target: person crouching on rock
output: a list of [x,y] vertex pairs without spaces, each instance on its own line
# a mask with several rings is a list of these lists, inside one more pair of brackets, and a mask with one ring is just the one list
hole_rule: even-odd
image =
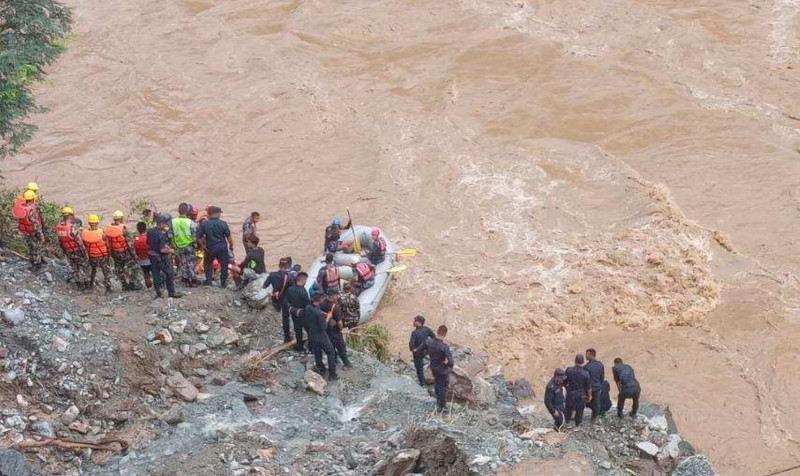
[[559,432],[565,423],[565,401],[564,388],[567,375],[565,369],[557,368],[553,376],[546,386],[544,401],[546,407],[548,411],[554,419],[554,429]]
[[434,334],[430,328],[424,325],[426,319],[421,315],[416,315],[413,321],[414,329],[411,334],[409,342],[409,349],[412,354],[418,382],[421,387],[425,387],[424,371],[424,358],[425,354],[424,350],[425,344],[428,338],[435,338]]
[[449,385],[449,377],[454,365],[453,357],[450,349],[445,340],[448,330],[446,326],[442,325],[437,329],[436,337],[429,337],[426,341],[425,348],[430,358],[430,367],[434,377],[434,387],[437,404],[437,411],[442,412],[446,405],[446,398]]
[[[303,310],[303,318],[308,328],[316,365],[316,371],[322,375],[327,371],[329,380],[337,380],[338,378],[336,371],[336,353],[327,333],[328,322],[330,317],[319,308],[324,299],[324,294],[320,293],[315,293],[311,299],[311,303]],[[322,360],[322,352],[326,353],[328,366],[327,370]]]

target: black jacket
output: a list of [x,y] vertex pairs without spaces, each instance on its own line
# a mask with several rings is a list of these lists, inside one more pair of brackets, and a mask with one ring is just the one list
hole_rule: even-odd
[[584,368],[576,366],[566,368],[567,380],[567,394],[571,396],[586,396],[591,388],[591,378],[588,372]]
[[431,329],[426,326],[422,326],[414,329],[411,334],[409,342],[409,350],[413,352],[420,347],[420,351],[415,354],[419,355],[424,355],[422,348],[428,338],[435,338],[435,336]]
[[619,385],[622,391],[626,393],[635,393],[640,391],[640,386],[635,376],[633,368],[626,364],[622,363],[614,366],[612,370],[613,371],[614,379]]
[[304,321],[307,326],[311,342],[318,343],[329,342],[327,330],[326,314],[318,307],[313,304],[308,304],[303,312],[303,317]]
[[241,270],[248,269],[252,269],[255,273],[260,274],[264,273],[266,271],[264,259],[264,250],[260,246],[247,251],[245,257],[240,265]]
[[426,340],[425,348],[430,358],[430,368],[434,375],[448,375],[453,367],[454,363],[451,351],[448,345],[444,341],[431,337]]
[[[272,293],[280,293],[277,302],[282,302],[285,297],[285,293],[290,285],[290,279],[288,273],[284,271],[276,271],[269,274],[267,279],[264,283],[264,288],[265,288],[272,284]],[[273,299],[273,303],[277,300]]]
[[[328,332],[338,333],[342,332],[338,324],[342,319],[342,308],[341,303],[337,302],[332,314],[332,316],[328,324]],[[333,302],[327,299],[321,304],[320,308],[323,312],[328,313],[330,312],[333,306]]]
[[587,363],[583,368],[590,374],[591,380],[591,388],[593,392],[597,393],[602,391],[603,383],[604,379],[604,365],[599,361],[595,360]]
[[556,383],[555,378],[551,378],[546,387],[544,402],[546,407],[551,414],[556,410],[563,411],[565,406],[565,399],[563,387]]
[[286,299],[290,307],[290,313],[295,317],[299,317],[300,313],[306,306],[310,304],[310,299],[307,291],[304,286],[293,285],[288,288],[285,293]]

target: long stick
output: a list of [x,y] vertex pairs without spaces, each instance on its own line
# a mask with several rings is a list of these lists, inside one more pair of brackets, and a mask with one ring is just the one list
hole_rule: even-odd
[[[40,441],[23,442],[18,445],[18,449],[22,450],[47,446],[55,446],[64,449],[76,449],[91,448],[91,449],[126,453],[129,446],[128,442],[117,439],[106,439],[95,443],[82,441],[59,439],[47,439]],[[110,443],[116,443],[120,445],[120,449],[109,447]]]
[[353,234],[354,239],[353,244],[353,250],[360,255],[361,251],[361,245],[356,232],[356,228],[354,223],[353,223],[349,208],[347,208],[348,217],[351,227]]

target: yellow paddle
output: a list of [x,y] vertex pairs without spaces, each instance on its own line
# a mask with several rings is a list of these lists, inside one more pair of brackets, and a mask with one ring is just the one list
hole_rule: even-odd
[[358,236],[355,229],[355,225],[353,224],[352,219],[349,208],[347,208],[348,217],[353,233],[354,238],[353,243],[353,251],[358,254],[362,253],[361,252],[361,244]]
[[383,272],[392,274],[401,272],[407,269],[407,265],[397,265]]
[[395,252],[394,254],[398,256],[411,258],[409,257],[414,257],[418,254],[416,249],[403,249]]

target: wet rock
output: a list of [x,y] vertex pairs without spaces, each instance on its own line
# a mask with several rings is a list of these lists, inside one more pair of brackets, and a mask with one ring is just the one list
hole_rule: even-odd
[[472,466],[482,466],[492,461],[492,458],[488,456],[481,455],[477,455],[469,464]]
[[636,445],[639,450],[648,455],[654,457],[658,454],[659,450],[658,446],[648,441],[643,441],[645,442],[640,442]]
[[676,434],[672,434],[667,437],[667,441],[665,445],[660,449],[658,456],[659,460],[668,459],[677,459],[681,453],[680,444],[682,440],[680,436]]
[[173,334],[177,335],[183,333],[187,324],[187,320],[184,320],[172,322],[168,325],[168,330]]
[[7,324],[12,326],[21,324],[25,319],[25,313],[22,309],[18,308],[11,308],[3,311],[2,314],[3,321]]
[[185,418],[184,411],[182,405],[174,404],[167,412],[162,415],[161,420],[171,425],[177,425],[183,422]]
[[79,409],[74,404],[65,411],[61,419],[64,424],[69,424],[76,420],[80,413]]
[[528,380],[524,378],[520,378],[515,381],[512,386],[512,393],[518,400],[522,400],[535,397],[535,394]]
[[706,457],[702,455],[697,455],[684,459],[671,474],[674,476],[717,476],[717,474],[714,470],[713,467]]
[[382,472],[383,476],[403,476],[409,473],[411,473],[416,466],[421,454],[419,450],[411,448],[413,449],[405,449],[400,451],[391,458],[385,466]]
[[655,431],[666,432],[668,429],[668,424],[666,416],[662,415],[657,415],[650,418],[648,424],[649,429]]
[[172,389],[175,394],[182,399],[190,402],[196,400],[199,393],[196,387],[187,380],[184,377],[180,372],[176,372],[176,373],[166,378],[166,382],[167,386]]
[[12,450],[0,449],[0,475],[5,476],[36,476],[38,473],[30,466],[27,463],[24,456],[19,452]]
[[160,342],[163,344],[168,344],[172,342],[173,338],[171,334],[168,330],[164,329],[161,330],[161,331],[156,334],[155,338]]
[[36,434],[45,438],[51,438],[56,437],[52,426],[49,422],[43,421],[37,421],[31,425],[31,430]]
[[327,384],[323,377],[311,370],[307,370],[304,375],[304,380],[307,389],[321,396],[324,395]]

